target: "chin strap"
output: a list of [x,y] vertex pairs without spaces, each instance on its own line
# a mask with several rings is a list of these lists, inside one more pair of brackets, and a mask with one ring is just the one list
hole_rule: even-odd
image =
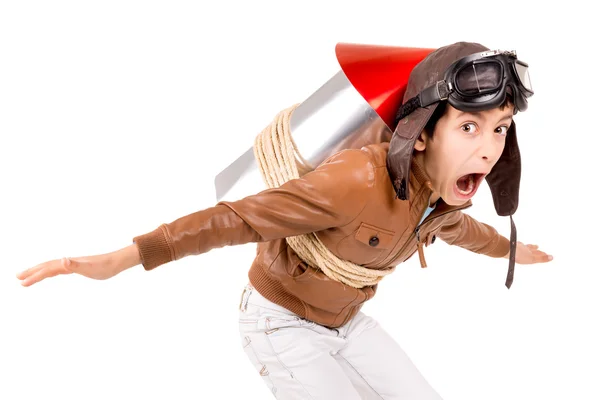
[[509,267],[505,285],[509,290],[512,284],[514,275],[514,268],[516,252],[517,234],[515,225],[513,219],[512,215],[510,216],[511,226],[510,244],[509,263]]

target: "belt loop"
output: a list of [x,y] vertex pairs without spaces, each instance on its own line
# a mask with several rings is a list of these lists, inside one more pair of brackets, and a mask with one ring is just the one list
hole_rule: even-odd
[[249,297],[252,291],[252,287],[248,285],[244,288],[241,298],[239,309],[242,312],[246,312]]

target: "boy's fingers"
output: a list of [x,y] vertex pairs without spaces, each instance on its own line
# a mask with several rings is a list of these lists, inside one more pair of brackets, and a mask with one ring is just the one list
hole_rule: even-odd
[[41,264],[26,271],[28,274],[22,273],[20,279],[22,279],[21,285],[25,286],[29,286],[42,280],[51,277],[61,274],[67,274],[71,272],[64,264],[68,264],[72,267],[76,264],[66,258],[61,260],[54,260]]
[[20,272],[16,275],[18,279],[23,279],[28,277],[42,269],[50,262],[44,262],[46,263],[39,264],[35,266]]
[[548,262],[552,260],[553,258],[552,256],[540,251],[537,251],[535,255],[536,262]]
[[40,270],[33,274],[28,277],[21,282],[22,286],[23,286],[27,287],[39,282],[45,278],[44,274],[47,273],[46,270]]
[[538,250],[536,250],[536,254],[537,254],[545,258],[549,258],[548,257],[552,258],[552,256],[551,256],[545,252]]
[[23,286],[30,286],[35,283],[37,283],[47,278],[53,277],[62,274],[67,274],[71,272],[66,269],[59,263],[55,263],[54,265],[51,265],[46,268],[40,270],[25,279],[22,283]]

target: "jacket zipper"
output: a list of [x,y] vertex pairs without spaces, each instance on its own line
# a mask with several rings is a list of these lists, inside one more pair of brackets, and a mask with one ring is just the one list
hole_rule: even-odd
[[[422,268],[426,268],[427,267],[425,259],[424,254],[423,246],[420,239],[420,228],[425,222],[424,220],[423,223],[419,224],[415,229],[413,233],[416,237],[417,241],[417,246],[419,254],[420,263]],[[468,205],[462,207],[451,210],[438,215],[434,217],[427,221],[427,223],[445,215],[455,212],[463,210],[472,206]],[[404,245],[400,251],[398,251],[392,260],[395,260],[401,254],[402,254],[411,242],[413,238],[412,233],[405,245]]]
[[[426,268],[427,266],[424,254],[423,246],[421,242],[420,235],[420,228],[422,225],[423,221],[419,223],[415,229],[415,231],[417,242],[417,246],[419,257],[421,268]],[[431,197],[431,193],[426,204],[428,208],[429,206]],[[420,222],[427,209],[427,207],[420,217]]]

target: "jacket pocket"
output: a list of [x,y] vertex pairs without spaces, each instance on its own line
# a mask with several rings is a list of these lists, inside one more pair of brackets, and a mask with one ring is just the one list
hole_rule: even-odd
[[339,242],[336,248],[340,258],[347,260],[359,265],[366,265],[375,263],[381,258],[387,255],[388,251],[394,246],[394,232],[365,223],[361,223],[357,229]]
[[393,245],[394,232],[388,231],[366,223],[361,223],[360,227],[356,232],[354,236],[357,241],[368,246],[373,249],[382,250],[388,249]]
[[295,264],[295,268],[292,276],[294,280],[303,280],[307,279],[316,272],[315,268],[310,266],[305,262],[301,260],[298,257],[298,260]]

